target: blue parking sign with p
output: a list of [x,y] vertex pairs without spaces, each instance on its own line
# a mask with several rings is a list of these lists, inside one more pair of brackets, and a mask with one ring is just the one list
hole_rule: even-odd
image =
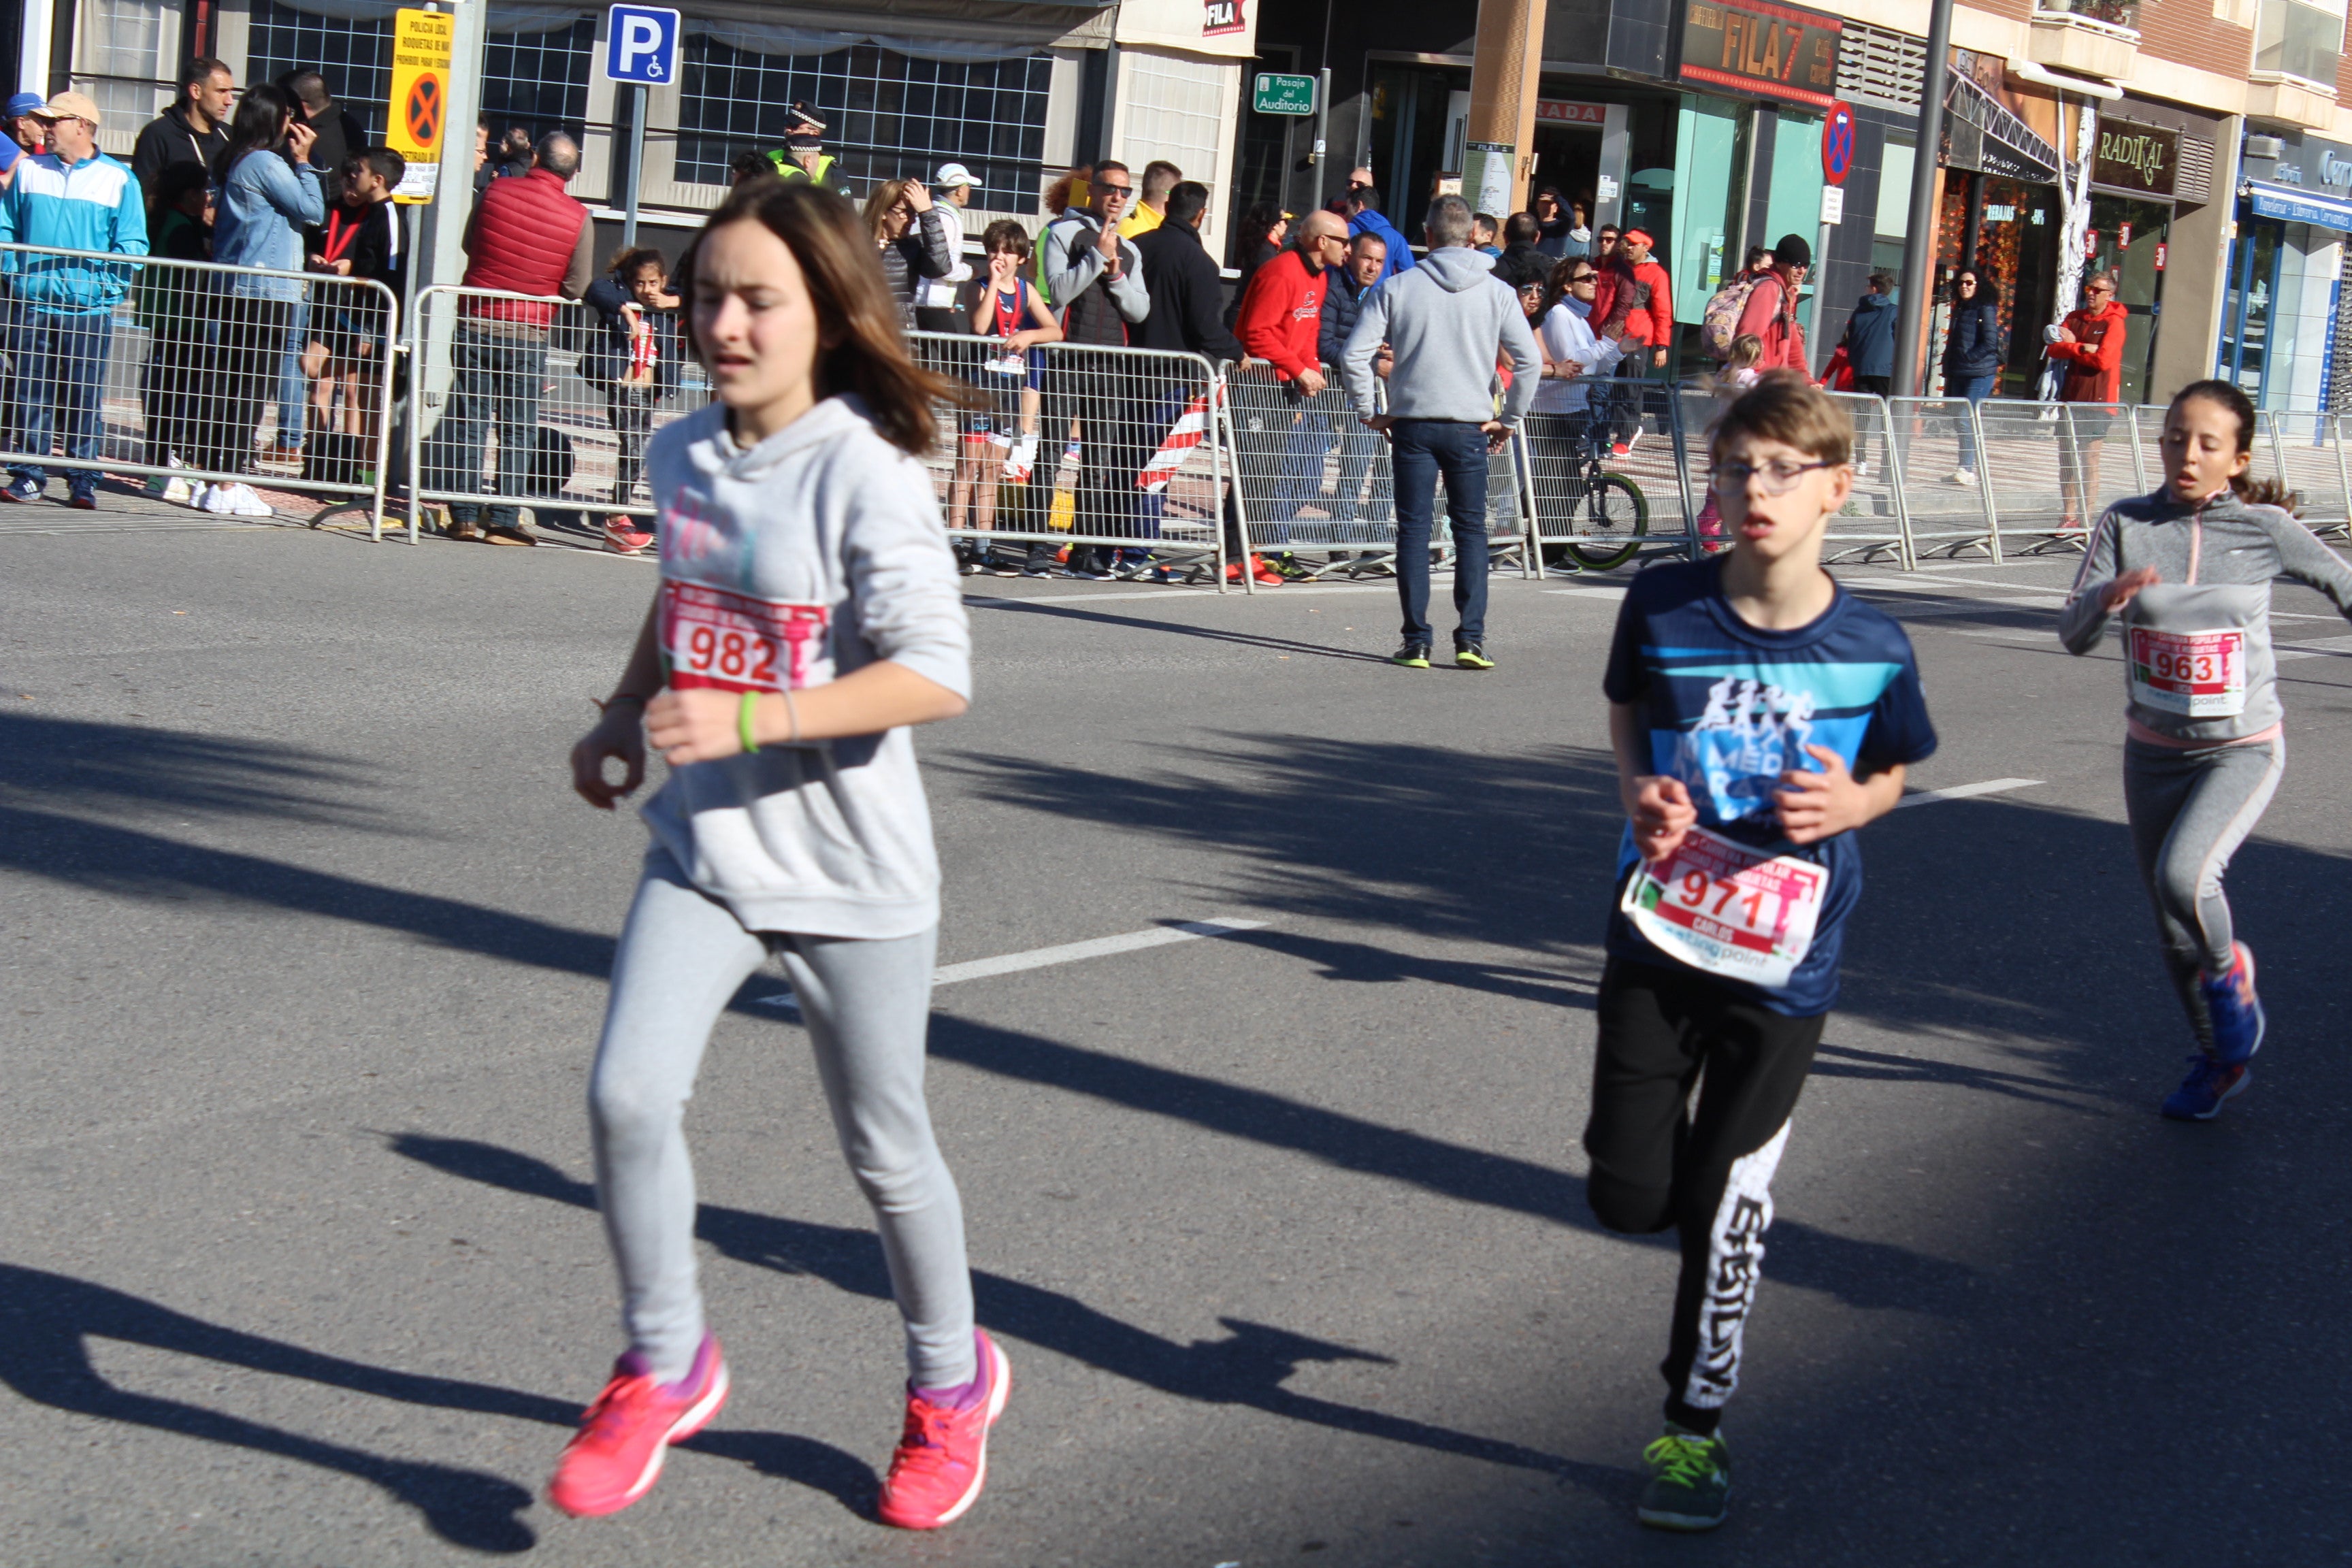
[[617,3],[609,8],[605,74],[613,81],[662,86],[676,79],[681,38],[680,13],[674,9]]

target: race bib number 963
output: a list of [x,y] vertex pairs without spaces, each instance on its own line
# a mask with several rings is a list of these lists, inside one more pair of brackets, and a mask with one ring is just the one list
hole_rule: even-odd
[[2236,629],[2180,633],[2134,626],[2128,631],[2131,689],[2134,700],[2148,708],[2192,718],[2234,717],[2245,709],[2244,631]]
[[664,581],[659,637],[670,687],[680,689],[704,688],[742,692],[795,689],[828,681],[831,670],[824,642],[830,614],[824,605],[763,599],[692,583]]
[[1627,880],[1621,906],[1636,929],[1664,953],[1696,968],[1769,989],[1785,987],[1811,944],[1829,875],[1823,867],[1791,856],[1767,857],[1705,829],[1693,826],[1675,852],[1662,861],[1642,863]]

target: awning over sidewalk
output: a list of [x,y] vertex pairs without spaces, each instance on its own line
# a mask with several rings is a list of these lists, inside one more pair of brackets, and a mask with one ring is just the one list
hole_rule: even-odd
[[2255,216],[2307,224],[2344,232],[2352,232],[2352,199],[2294,187],[2248,180],[2242,187]]

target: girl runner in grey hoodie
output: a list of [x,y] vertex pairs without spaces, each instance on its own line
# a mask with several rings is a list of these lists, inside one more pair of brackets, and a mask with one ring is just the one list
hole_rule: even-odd
[[558,1465],[550,1500],[572,1515],[610,1514],[645,1495],[667,1448],[706,1425],[726,1397],[729,1374],[695,1284],[695,1194],[681,1118],[709,1031],[739,985],[771,955],[782,960],[803,1016],[844,1153],[873,1208],[906,1333],[909,1368],[905,1427],[877,1510],[885,1523],[924,1530],[950,1522],[979,1496],[988,1434],[1010,1387],[1005,1358],[974,1325],[959,1197],[932,1136],[921,1083],[939,907],[939,869],[908,726],[960,715],[969,701],[969,637],[952,558],[920,454],[934,438],[934,401],[953,392],[909,361],[873,246],[839,196],[811,184],[743,183],[698,237],[680,268],[684,311],[717,400],[655,437],[646,461],[660,522],[661,588],[603,719],[572,753],[575,788],[605,810],[642,781],[646,742],[664,753],[670,777],[642,811],[654,840],[620,944],[589,1097],[600,1199],[621,1278],[628,1349]]
[[2269,621],[2272,579],[2284,574],[2317,588],[2352,618],[2352,570],[2281,506],[2283,486],[2247,481],[2256,416],[2243,391],[2214,379],[2186,386],[2168,406],[2160,442],[2165,482],[2155,493],[2114,504],[2098,521],[2060,623],[2063,643],[2078,656],[2099,645],[2110,618],[2121,621],[2128,697],[2125,769],[2126,803],[2137,857],[2158,915],[2165,959],[2198,1043],[2186,1079],[2161,1105],[2166,1117],[2209,1121],[2251,1081],[2248,1066],[2265,1029],[2250,948],[2236,940],[2221,880],[2231,854],[2257,823],[2282,775],[2285,752]]

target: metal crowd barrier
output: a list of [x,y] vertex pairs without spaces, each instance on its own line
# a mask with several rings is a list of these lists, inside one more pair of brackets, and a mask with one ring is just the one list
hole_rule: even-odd
[[[1693,510],[1681,493],[1690,469],[1684,400],[1696,395],[1630,378],[1597,377],[1570,384],[1565,397],[1553,386],[1540,391],[1520,435],[1538,555],[1546,567],[1570,573],[1622,564],[1649,547],[1688,552]],[[1581,393],[1581,406],[1545,408],[1545,403],[1572,403]],[[1705,416],[1711,416],[1713,399],[1706,399]]]
[[1070,570],[1105,575],[1182,574],[1211,578],[1222,593],[1228,544],[1219,517],[1228,463],[1215,409],[1220,386],[1215,369],[1199,354],[1056,342],[1012,356],[993,336],[911,331],[907,338],[917,363],[969,388],[969,403],[940,406],[941,432],[929,461],[949,532],[968,562],[1003,575],[1047,572],[1066,547]]
[[644,479],[644,450],[654,431],[709,402],[709,384],[668,313],[653,312],[656,354],[638,366],[595,310],[580,301],[454,286],[434,286],[416,293],[413,346],[416,363],[408,426],[412,542],[425,508],[440,504],[484,523],[529,508],[534,524],[601,536],[603,518],[651,516],[655,512]]
[[[256,486],[365,503],[373,537],[381,538],[397,385],[398,300],[381,282],[181,259],[0,244],[0,462],[19,476],[56,469],[94,486],[100,472],[146,476],[152,494],[188,503],[218,491],[209,515],[240,515],[235,507],[268,504],[231,489]],[[299,453],[279,437],[280,381],[289,358],[302,364],[310,437]]]
[[2344,416],[2267,412],[2263,416],[2281,475],[2300,496],[2303,520],[2319,534],[2352,538],[2352,462],[2347,461]]

